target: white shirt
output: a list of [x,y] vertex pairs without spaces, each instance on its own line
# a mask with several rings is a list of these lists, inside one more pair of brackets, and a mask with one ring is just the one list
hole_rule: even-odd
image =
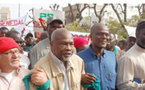
[[118,65],[117,76],[117,86],[119,90],[145,90],[145,83],[141,83],[141,84],[134,81],[132,80],[135,78],[145,79],[145,49],[144,49],[140,47],[136,44],[124,54],[119,61]]
[[52,57],[58,66],[59,68],[62,72],[64,76],[64,85],[63,83],[64,90],[70,90],[69,82],[68,75],[68,71],[70,68],[70,63],[71,62],[67,61],[67,70],[65,67],[62,61],[60,60],[50,51],[50,52],[52,56]]
[[24,69],[28,69],[29,65],[30,65],[30,61],[28,57],[23,54],[20,54],[21,57],[20,62],[21,67],[26,68]]
[[1,72],[1,76],[5,77],[10,84],[11,81],[15,75],[15,70],[9,73],[7,73]]

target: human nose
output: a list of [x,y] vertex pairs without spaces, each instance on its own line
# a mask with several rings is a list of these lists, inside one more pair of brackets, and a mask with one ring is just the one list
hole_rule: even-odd
[[71,50],[72,48],[72,47],[69,43],[66,48],[67,50]]
[[15,52],[11,52],[11,55],[14,57],[18,57],[19,55],[19,51],[13,51]]

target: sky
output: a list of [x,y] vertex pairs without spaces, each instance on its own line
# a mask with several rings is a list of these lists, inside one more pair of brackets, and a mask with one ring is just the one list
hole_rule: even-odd
[[11,13],[11,18],[13,19],[19,17],[19,5],[20,7],[20,16],[24,16],[25,14],[29,12],[30,9],[34,8],[38,8],[49,9],[49,6],[52,4],[56,3],[60,5],[59,11],[60,10],[62,10],[62,7],[66,7],[68,4],[68,3],[72,4],[79,3],[90,3],[88,4],[96,3],[100,5],[106,3],[128,3],[130,5],[137,5],[137,4],[145,2],[145,0],[0,0],[0,6],[9,7],[10,7]]
[[0,6],[7,7],[9,7],[11,11],[11,19],[15,19],[19,17],[19,5],[20,7],[20,17],[21,17],[27,14],[28,13],[32,13],[29,10],[33,8],[38,8],[38,9],[42,8],[45,9],[49,9],[49,6],[56,3],[60,5],[59,11],[60,9],[61,11],[63,6],[64,7],[68,6],[68,3],[73,4],[71,5],[78,3],[86,3],[90,4],[97,3],[97,5],[101,5],[105,3],[127,3],[129,5],[137,5],[141,3],[145,2],[145,0],[0,0]]

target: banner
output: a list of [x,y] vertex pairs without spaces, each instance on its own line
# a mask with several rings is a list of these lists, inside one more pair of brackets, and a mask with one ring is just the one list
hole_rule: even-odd
[[61,19],[64,23],[64,12],[62,11],[53,11],[42,9],[35,9],[34,7],[33,12],[33,25],[34,23],[33,28],[35,32],[43,32],[43,29],[40,23],[39,18],[41,18],[45,20],[46,21],[47,21],[49,17],[54,16],[56,16],[54,17]]
[[27,16],[26,14],[25,16],[17,18],[18,19],[9,20],[1,22],[0,23],[0,27],[6,27],[11,30],[12,29],[14,29],[18,31],[21,30],[23,30],[24,26],[25,28],[25,24]]

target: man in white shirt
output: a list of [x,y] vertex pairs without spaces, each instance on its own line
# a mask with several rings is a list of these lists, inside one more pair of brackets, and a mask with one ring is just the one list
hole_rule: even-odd
[[129,49],[123,56],[119,61],[117,77],[117,86],[119,90],[145,90],[145,83],[141,83],[141,84],[134,81],[132,80],[135,78],[141,78],[143,81],[145,78],[145,21],[140,22],[137,26],[136,31],[136,44]]
[[4,37],[0,37],[0,90],[24,90],[26,89],[23,82],[23,77],[29,73],[29,70],[19,67],[20,65],[20,61],[19,46],[12,38]]

